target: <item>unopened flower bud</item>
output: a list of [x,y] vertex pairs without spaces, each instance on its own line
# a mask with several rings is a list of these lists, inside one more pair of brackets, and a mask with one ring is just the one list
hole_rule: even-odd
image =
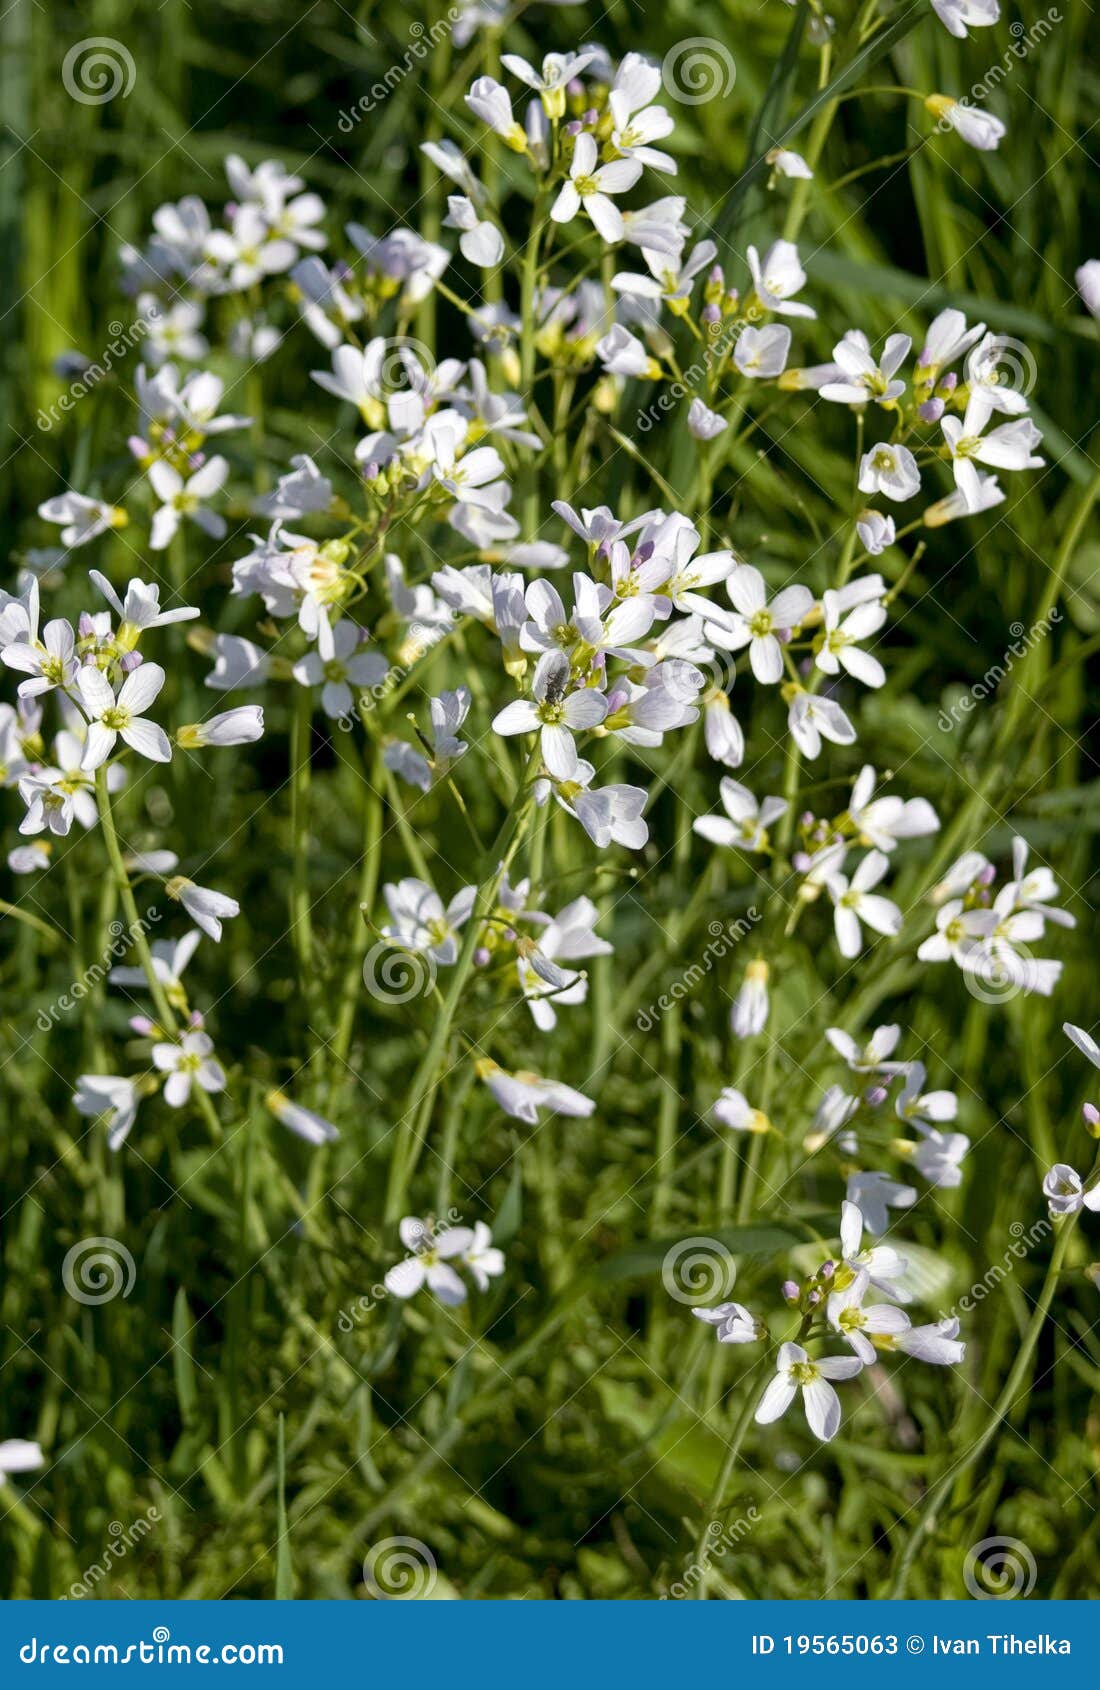
[[929,423],[937,423],[945,412],[945,404],[943,400],[938,398],[932,398],[921,404],[918,409],[918,414],[922,421]]
[[781,1294],[784,1300],[789,1304],[795,1304],[799,1301],[800,1293],[798,1284],[792,1280],[786,1280],[781,1287]]
[[876,1085],[868,1088],[864,1095],[864,1101],[870,1108],[877,1108],[885,1101],[888,1095],[888,1089],[880,1085]]
[[1085,1126],[1092,1137],[1100,1139],[1100,1112],[1092,1103],[1085,1103],[1082,1113]]
[[836,1265],[832,1260],[828,1260],[819,1268],[819,1277],[827,1281],[834,1277],[836,1270]]

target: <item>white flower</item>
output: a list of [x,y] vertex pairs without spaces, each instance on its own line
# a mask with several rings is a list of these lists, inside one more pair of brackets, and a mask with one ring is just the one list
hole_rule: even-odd
[[469,198],[463,195],[448,196],[448,215],[443,225],[461,231],[459,245],[462,255],[471,263],[480,268],[495,268],[501,261],[504,251],[503,234],[491,220],[479,218],[477,209]]
[[503,1252],[492,1244],[492,1233],[486,1222],[475,1221],[473,1241],[462,1254],[462,1263],[470,1271],[478,1290],[483,1292],[488,1289],[490,1279],[502,1275],[505,1270],[505,1260]]
[[894,543],[896,532],[894,519],[872,510],[866,510],[857,520],[857,534],[867,553],[873,556],[878,556],[889,546]]
[[377,685],[389,673],[389,664],[381,653],[362,644],[363,630],[351,619],[343,618],[331,628],[332,646],[331,654],[324,658],[316,647],[294,664],[293,673],[299,684],[309,687],[320,686],[322,707],[328,716],[335,719],[348,716],[354,709],[353,687],[360,689]]
[[936,932],[923,941],[917,951],[918,960],[937,961],[954,960],[960,967],[969,968],[984,954],[984,944],[997,921],[991,910],[978,908],[966,910],[962,898],[951,899],[938,910],[936,918]]
[[872,891],[888,871],[890,859],[881,851],[870,851],[861,861],[850,880],[840,872],[828,876],[826,884],[835,906],[834,921],[838,947],[845,958],[854,958],[864,946],[860,925],[861,921],[880,935],[894,936],[901,930],[902,916],[899,907],[890,900]]
[[785,369],[791,342],[791,331],[785,325],[771,324],[758,328],[747,325],[738,338],[732,355],[737,370],[744,376],[756,379],[769,379],[779,376]]
[[687,311],[696,276],[716,257],[717,248],[714,242],[706,240],[696,244],[687,258],[643,247],[642,258],[650,271],[650,275],[627,271],[617,273],[612,279],[611,285],[614,291],[632,298],[664,302],[675,315],[682,315]]
[[183,749],[196,749],[207,746],[226,747],[255,742],[262,737],[264,729],[263,707],[251,705],[236,707],[200,722],[185,724],[176,730],[176,743]]
[[431,736],[434,754],[433,765],[437,771],[444,771],[463,756],[468,748],[466,743],[458,739],[457,732],[467,717],[472,701],[471,693],[465,686],[452,691],[446,691],[429,701]]
[[89,718],[82,768],[95,770],[113,753],[118,735],[132,749],[153,762],[170,762],[172,753],[167,737],[159,726],[141,714],[159,695],[165,680],[165,671],[156,663],[143,663],[126,677],[117,697],[103,672],[91,665],[78,670],[77,683],[83,704]]
[[536,1025],[543,1031],[551,1031],[557,1023],[556,1005],[582,1003],[587,997],[587,979],[583,971],[564,968],[558,965],[612,953],[613,947],[593,931],[600,914],[589,897],[582,896],[571,903],[541,929],[537,941],[519,940],[517,964],[520,983]]
[[592,785],[596,772],[592,764],[580,758],[573,775],[562,781],[541,779],[535,784],[534,795],[539,807],[546,802],[551,792],[562,808],[577,818],[595,844],[603,850],[612,842],[639,851],[649,838],[648,826],[642,815],[648,796],[644,788],[614,783],[596,789]]
[[920,837],[938,830],[940,824],[935,812],[927,800],[920,798],[904,801],[898,797],[890,796],[872,799],[876,772],[871,765],[864,765],[856,779],[848,806],[848,813],[857,830],[861,842],[888,853],[894,849],[899,840]]
[[743,1344],[758,1341],[763,1335],[761,1325],[745,1306],[735,1302],[726,1302],[709,1309],[695,1308],[691,1311],[695,1318],[715,1327],[717,1341],[726,1344]]
[[1100,259],[1090,259],[1076,269],[1075,278],[1080,296],[1087,309],[1095,316],[1100,318]]
[[713,687],[703,695],[705,741],[708,753],[714,760],[730,768],[737,768],[744,759],[744,736],[740,725],[732,710],[728,694],[719,687]]
[[[154,941],[151,950],[154,976],[164,988],[169,1000],[178,1004],[186,1000],[181,977],[202,937],[198,930],[192,929],[176,941]],[[144,987],[147,983],[144,971],[140,966],[113,966],[108,973],[109,983],[123,987]]]
[[771,1122],[765,1113],[749,1104],[743,1093],[736,1088],[728,1087],[723,1089],[713,1107],[714,1116],[723,1125],[734,1131],[757,1135],[771,1131]]
[[1063,1024],[1063,1031],[1070,1040],[1093,1065],[1100,1068],[1100,1047],[1095,1040],[1084,1028],[1068,1022]]
[[864,1269],[872,1285],[904,1303],[910,1299],[897,1284],[892,1283],[905,1274],[909,1263],[889,1245],[875,1245],[869,1248],[862,1248],[862,1235],[865,1223],[860,1208],[846,1199],[841,1206],[840,1238],[842,1257],[842,1267],[833,1279],[837,1287],[841,1289],[849,1276],[855,1277]]
[[953,36],[962,39],[968,36],[968,25],[975,28],[992,26],[998,21],[1000,14],[999,0],[933,0],[933,8],[943,24]]
[[967,144],[978,150],[995,150],[1006,133],[1005,124],[991,113],[970,104],[968,100],[960,101],[946,95],[931,95],[924,100],[925,106],[941,127],[945,125],[954,129]]
[[1014,910],[1036,913],[1056,925],[1068,928],[1076,927],[1075,917],[1069,912],[1054,906],[1053,900],[1060,895],[1054,873],[1045,864],[1026,873],[1029,848],[1026,840],[1016,835],[1012,843],[1013,878],[1000,893],[995,908],[1009,907]]
[[40,1445],[36,1442],[20,1439],[9,1439],[0,1441],[0,1487],[7,1482],[8,1475],[36,1470],[44,1464],[45,1458]]
[[957,487],[949,495],[926,508],[921,519],[925,526],[935,528],[968,515],[977,514],[993,508],[1004,502],[1005,493],[1000,489],[996,475],[983,475],[978,472],[976,492],[972,495],[975,501],[972,508],[964,491]]
[[125,511],[78,493],[71,491],[46,501],[38,507],[38,513],[44,520],[62,525],[61,542],[67,549],[83,546],[105,532],[125,526],[128,519]]
[[827,382],[820,389],[821,397],[834,402],[861,405],[872,400],[882,406],[893,406],[905,389],[905,382],[892,378],[910,350],[911,337],[901,334],[890,335],[885,342],[880,364],[876,365],[867,337],[860,330],[848,332],[834,348],[833,357],[842,372],[841,380]]
[[815,663],[825,674],[836,675],[842,669],[869,687],[878,688],[885,683],[885,671],[877,659],[859,648],[858,642],[871,638],[886,623],[887,613],[881,602],[870,601],[858,604],[844,617],[838,594],[826,589],[822,597],[823,633],[821,644],[815,653]]
[[65,619],[53,619],[44,626],[41,643],[13,640],[0,650],[0,658],[7,667],[25,674],[30,678],[19,683],[18,692],[21,698],[37,696],[58,687],[67,690],[74,681],[78,667],[75,655],[75,636],[71,625]]
[[475,1070],[506,1114],[534,1126],[537,1122],[540,1107],[568,1117],[586,1117],[592,1114],[595,1104],[593,1100],[564,1083],[547,1079],[528,1071],[508,1072],[489,1059],[481,1058],[475,1064]]
[[959,1322],[955,1316],[936,1323],[913,1327],[885,1340],[881,1347],[899,1350],[919,1360],[936,1365],[957,1365],[965,1358],[965,1344],[957,1341]]
[[294,1102],[282,1091],[276,1089],[269,1092],[265,1098],[266,1106],[280,1123],[308,1143],[317,1146],[336,1140],[339,1136],[337,1128],[329,1121],[315,1112]]
[[949,415],[942,418],[941,423],[957,486],[966,500],[968,509],[975,510],[981,494],[976,461],[1001,469],[1018,470],[1041,467],[1045,460],[1033,454],[1042,437],[1030,417],[1023,416],[995,428],[986,435],[982,432],[992,413],[992,407],[985,391],[975,391],[970,395],[964,419]]
[[804,158],[799,153],[778,147],[774,147],[765,156],[765,160],[776,174],[788,178],[809,180],[813,178],[813,172]]
[[545,55],[540,68],[536,69],[527,60],[516,54],[503,54],[500,61],[503,66],[540,96],[548,119],[560,118],[564,114],[566,85],[597,56],[597,48],[584,48],[580,52],[567,54],[549,53]]
[[465,97],[466,102],[474,113],[514,151],[526,152],[527,140],[524,129],[515,119],[510,96],[505,88],[491,76],[481,76],[474,81]]
[[569,223],[582,207],[604,240],[610,243],[620,242],[625,237],[622,217],[611,196],[626,192],[635,185],[642,173],[642,165],[636,159],[622,158],[603,165],[597,165],[598,151],[594,137],[586,131],[576,137],[569,179],[563,184],[550,211],[551,220],[561,224]]
[[768,828],[788,807],[786,801],[777,797],[766,797],[759,803],[748,789],[728,776],[720,781],[719,793],[727,816],[709,815],[696,818],[692,830],[714,844],[756,852],[769,849]]
[[637,161],[640,165],[671,174],[677,174],[677,164],[668,153],[652,146],[651,142],[665,138],[673,132],[674,122],[667,109],[654,104],[631,114],[628,108],[628,101],[622,92],[613,90],[609,98],[609,106],[615,126],[611,135],[611,145],[623,156]]
[[1048,1200],[1049,1213],[1053,1216],[1073,1215],[1086,1208],[1092,1211],[1100,1210],[1100,1184],[1093,1185],[1091,1189],[1086,1190],[1083,1181],[1071,1166],[1057,1162],[1044,1177],[1042,1189]]
[[876,1360],[876,1350],[871,1336],[897,1336],[910,1327],[909,1317],[896,1305],[883,1303],[864,1306],[863,1300],[870,1283],[866,1270],[861,1270],[846,1287],[831,1293],[827,1303],[827,1319],[834,1330],[845,1339],[863,1364],[870,1365]]
[[209,1094],[225,1089],[226,1079],[224,1070],[213,1056],[213,1042],[207,1033],[197,1030],[184,1032],[178,1042],[158,1042],[153,1045],[151,1054],[155,1068],[168,1076],[164,1084],[164,1099],[171,1107],[181,1107],[189,1100],[193,1082]]
[[127,1137],[136,1118],[138,1103],[138,1089],[133,1081],[122,1076],[85,1074],[78,1077],[73,1102],[78,1112],[83,1116],[96,1118],[106,1116],[107,1138],[108,1148],[113,1151],[118,1150]]
[[903,502],[914,496],[920,489],[920,475],[913,454],[904,446],[883,442],[866,452],[861,461],[858,485],[860,491],[867,494],[881,493],[885,497],[898,502]]
[[958,1102],[956,1094],[947,1090],[923,1091],[927,1071],[921,1062],[915,1061],[908,1065],[903,1087],[895,1103],[896,1114],[901,1121],[908,1125],[914,1125],[921,1131],[934,1131],[941,1124],[952,1121],[956,1118]]
[[407,1216],[399,1224],[399,1235],[406,1248],[414,1252],[385,1273],[384,1283],[390,1294],[402,1299],[409,1298],[426,1285],[444,1306],[458,1306],[466,1300],[468,1289],[450,1262],[461,1256],[474,1244],[474,1234],[469,1227],[450,1227],[437,1234],[428,1224],[414,1216]]
[[858,1074],[879,1074],[894,1075],[906,1071],[906,1064],[889,1061],[900,1039],[901,1029],[899,1024],[887,1024],[877,1027],[865,1045],[861,1048],[849,1034],[838,1028],[826,1028],[826,1039],[844,1060],[851,1071]]
[[203,502],[221,490],[228,476],[229,466],[225,458],[216,454],[185,480],[179,472],[164,460],[155,461],[149,468],[149,479],[158,498],[162,501],[153,518],[150,545],[153,550],[165,549],[179,529],[181,520],[186,516],[212,538],[221,539],[227,530],[223,517],[205,508]]
[[471,915],[476,898],[476,887],[468,886],[462,889],[445,908],[439,895],[425,881],[408,877],[383,887],[383,893],[390,916],[390,923],[381,929],[382,936],[405,949],[428,954],[441,966],[449,966],[457,960],[459,949],[457,934]]
[[747,249],[747,258],[756,295],[762,305],[767,309],[781,315],[815,318],[817,313],[810,306],[794,301],[792,297],[802,289],[807,279],[800,262],[797,247],[786,240],[776,240],[760,260],[756,247],[751,245]]
[[215,636],[214,645],[215,667],[205,679],[205,685],[213,690],[226,691],[263,685],[268,677],[270,666],[269,656],[264,650],[250,641],[239,636],[220,634]]
[[492,723],[493,730],[503,736],[539,732],[542,756],[549,774],[556,780],[567,781],[575,778],[579,761],[573,734],[602,723],[608,711],[604,695],[588,687],[566,694],[570,681],[569,658],[562,651],[546,651],[539,659],[532,682],[532,699],[516,700],[497,714]]
[[198,607],[183,606],[173,609],[162,609],[160,605],[160,586],[155,583],[147,583],[136,577],[129,581],[124,599],[120,599],[111,582],[98,570],[89,570],[89,577],[108,602],[119,620],[118,639],[123,646],[136,645],[136,636],[143,632],[199,617],[200,611]]
[[741,565],[727,578],[726,589],[735,608],[733,614],[711,612],[722,619],[707,624],[707,638],[727,649],[736,650],[748,645],[750,664],[757,681],[773,685],[783,677],[783,664],[780,637],[799,625],[814,606],[813,594],[803,586],[785,587],[768,603],[763,575],[752,565]]
[[1019,344],[988,332],[967,356],[965,367],[965,380],[970,393],[981,393],[992,410],[1010,415],[1020,415],[1028,410],[1027,395],[1001,379],[1001,366],[1006,348],[1010,353]]
[[183,876],[176,876],[165,883],[165,891],[168,896],[181,903],[198,927],[216,942],[220,942],[223,919],[231,919],[240,913],[240,905],[235,899],[208,888],[200,886]]
[[944,1189],[956,1188],[961,1182],[961,1164],[969,1150],[970,1141],[966,1134],[958,1133],[942,1133],[933,1129],[922,1129],[924,1136],[908,1152],[913,1164],[930,1185]]
[[235,291],[246,290],[270,275],[288,270],[298,258],[298,248],[292,240],[273,236],[264,213],[254,204],[241,204],[233,212],[231,229],[214,229],[205,240],[205,255],[207,259],[227,268],[229,287]]
[[702,400],[697,397],[691,400],[687,416],[687,427],[693,438],[704,441],[709,441],[727,429],[728,421],[708,408]]
[[617,323],[596,343],[596,352],[604,369],[610,374],[626,377],[643,377],[656,380],[660,373],[660,365],[647,351],[642,341],[628,331],[622,324]]
[[840,705],[834,700],[800,689],[792,699],[788,715],[788,727],[795,742],[804,756],[813,761],[820,754],[823,738],[835,744],[853,744],[856,739],[856,730]]
[[769,995],[768,990],[769,964],[760,957],[747,965],[741,986],[732,1006],[730,1019],[731,1029],[736,1037],[744,1038],[760,1034],[766,1025],[769,1011]]
[[775,1376],[766,1388],[755,1414],[757,1424],[769,1424],[780,1418],[788,1409],[801,1388],[806,1419],[813,1434],[822,1441],[830,1441],[839,1429],[841,1418],[841,1402],[830,1381],[854,1378],[862,1369],[862,1362],[856,1357],[830,1356],[811,1361],[805,1349],[794,1343],[788,1342],[781,1345],[778,1353]]
[[885,1231],[889,1223],[888,1207],[905,1208],[916,1202],[916,1188],[899,1183],[880,1171],[858,1171],[849,1176],[846,1189],[846,1198],[860,1209],[867,1230],[877,1235]]

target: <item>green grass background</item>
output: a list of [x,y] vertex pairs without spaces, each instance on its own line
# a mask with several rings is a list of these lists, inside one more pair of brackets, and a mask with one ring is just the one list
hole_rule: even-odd
[[[700,955],[708,920],[735,918],[752,896],[731,874],[670,938],[707,850],[661,859],[634,893],[615,880],[614,960],[594,971],[592,1013],[563,1018],[555,1073],[580,1076],[610,1052],[596,1117],[527,1141],[460,1086],[447,1097],[465,1178],[510,1251],[507,1284],[473,1314],[476,1346],[421,1306],[340,1325],[397,1251],[380,1222],[387,1112],[415,1061],[421,1028],[372,1004],[358,1015],[350,1067],[321,1092],[345,1134],[325,1169],[257,1107],[302,1032],[303,1005],[286,931],[287,822],[284,707],[272,696],[266,741],[215,781],[141,789],[125,823],[199,861],[215,838],[233,839],[222,880],[248,912],[195,966],[218,1036],[245,1071],[236,1093],[249,1126],[217,1154],[155,1110],[138,1121],[135,1155],[112,1159],[69,1106],[70,1083],[94,1052],[87,1018],[39,1033],[34,1017],[94,955],[102,869],[91,844],[31,900],[72,942],[51,954],[31,931],[0,922],[0,1169],[4,1198],[0,1309],[0,1436],[39,1436],[50,1470],[19,1509],[0,1491],[0,1594],[61,1595],[150,1506],[159,1523],[95,1588],[101,1596],[266,1596],[279,1588],[310,1597],[362,1595],[362,1556],[377,1539],[404,1532],[430,1543],[445,1592],[474,1596],[653,1597],[682,1575],[716,1471],[737,1359],[700,1350],[704,1334],[660,1289],[662,1240],[705,1230],[716,1145],[701,1126],[658,1180],[649,1170],[661,1112],[700,1117],[727,1076],[726,1016],[738,958],[690,997],[675,1042],[633,1032],[632,1013]],[[977,1004],[952,976],[889,960],[861,977],[861,1007],[901,1018],[936,1083],[956,1085],[974,1148],[962,1190],[923,1199],[908,1234],[944,1256],[947,1308],[1043,1213],[1038,1179],[1055,1151],[1081,1166],[1082,1060],[1065,1057],[1061,1020],[1092,1022],[1095,996],[1096,679],[1089,662],[1100,643],[1100,539],[1087,525],[1069,563],[1060,624],[961,732],[937,730],[941,707],[1003,658],[1012,622],[1031,625],[1074,510],[1096,474],[1097,331],[1074,297],[1073,270],[1100,245],[1096,16],[1085,0],[1061,0],[1058,23],[991,96],[1010,133],[995,155],[940,140],[830,192],[816,189],[918,144],[931,127],[914,102],[874,95],[840,108],[801,239],[821,359],[846,326],[920,333],[936,309],[953,302],[1033,349],[1047,469],[1009,481],[1004,507],[932,534],[890,646],[890,686],[862,702],[860,750],[969,829],[959,843],[1002,852],[1020,828],[1071,890],[1078,931],[1054,937],[1068,966],[1055,999]],[[156,205],[189,191],[221,203],[225,152],[283,159],[329,200],[333,232],[348,215],[384,231],[422,194],[419,137],[470,133],[452,60],[432,55],[349,138],[337,120],[407,49],[414,8],[277,0],[46,5],[14,0],[0,17],[0,416],[0,497],[11,554],[48,540],[34,507],[65,484],[108,492],[126,470],[133,358],[48,434],[33,419],[63,391],[51,361],[70,347],[96,357],[128,310],[118,291],[118,245],[143,240]],[[907,1367],[894,1397],[820,1453],[792,1423],[751,1441],[729,1511],[759,1518],[719,1569],[718,1595],[880,1595],[928,1480],[982,1427],[1025,1327],[1050,1248],[1042,1242],[969,1319],[966,1383]],[[961,1481],[914,1570],[910,1594],[959,1596],[965,1549],[995,1532],[1024,1540],[1041,1569],[1035,1595],[1097,1595],[1098,1294],[1085,1273],[1096,1220],[1083,1227],[1022,1397],[978,1469]],[[738,64],[730,98],[676,111],[682,192],[718,231],[792,13],[779,3],[532,7],[510,34],[511,47],[601,43],[659,54],[689,34],[722,39]],[[847,418],[819,411],[794,434],[776,425],[767,469],[720,490],[717,519],[738,543],[793,570],[812,549],[851,473]],[[321,958],[338,959],[355,923],[361,796],[356,771],[319,743],[311,851]],[[958,43],[930,18],[869,78],[957,94],[986,74],[1040,9],[1009,4],[999,27]],[[774,1301],[786,1246],[837,1207],[839,1185],[810,1177],[763,1210],[737,1243],[743,1296]],[[324,356],[300,329],[266,370],[265,455],[276,465],[329,432],[308,373]],[[100,1309],[77,1308],[60,1285],[65,1250],[93,1233],[126,1238],[138,1264],[134,1292]],[[93,33],[125,42],[138,70],[131,94],[98,108],[73,103],[60,82],[64,51]],[[815,1102],[803,1070],[822,1073],[817,1017],[781,1060],[781,1123],[797,1144]],[[781,1025],[833,985],[834,966],[808,940],[776,986]],[[777,234],[783,210],[754,189],[724,257],[739,279],[745,245]],[[244,522],[208,561],[200,602],[217,622]],[[695,812],[712,807],[715,769],[656,762]],[[116,1060],[129,1007],[114,994],[96,1005]],[[608,503],[650,496],[620,459]],[[285,1420],[288,1531],[280,1532],[278,1418]],[[121,540],[92,559],[123,579],[134,559]],[[532,1049],[522,1005],[506,1033],[518,1064]],[[817,61],[804,52],[788,114],[810,94]],[[407,872],[400,837],[389,833],[380,876]],[[438,349],[462,354],[465,338],[442,308]],[[324,1189],[333,1194],[296,1229],[297,1194]],[[55,614],[84,605],[75,563]],[[667,785],[651,813],[655,836],[670,838]],[[491,832],[495,801],[475,785],[470,804]],[[3,811],[10,846],[20,811],[10,794]],[[842,1015],[852,982],[823,1006]]]

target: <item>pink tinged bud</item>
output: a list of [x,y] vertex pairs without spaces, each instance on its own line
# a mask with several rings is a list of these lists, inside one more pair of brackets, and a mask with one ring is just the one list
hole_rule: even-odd
[[799,672],[804,678],[811,673],[813,666],[813,662],[811,658],[807,656],[801,660],[798,666]]
[[206,460],[206,454],[200,451],[192,454],[189,460],[190,468],[195,471],[202,467]]
[[937,423],[945,412],[945,405],[943,399],[934,398],[926,401],[918,407],[918,414],[922,421],[929,423]]
[[505,930],[504,938],[510,943],[514,943],[517,938],[517,931],[510,927]]
[[370,482],[377,478],[379,474],[379,466],[376,461],[370,460],[363,466],[362,473],[363,480]]
[[133,456],[138,459],[144,458],[149,452],[149,448],[146,442],[139,436],[135,434],[129,436],[127,442],[128,448]]
[[491,953],[487,947],[481,946],[475,950],[474,957],[475,966],[484,967],[488,966],[491,960]]
[[834,1277],[836,1269],[835,1263],[831,1260],[827,1260],[819,1270],[819,1277],[825,1280],[830,1280]]
[[926,345],[920,352],[917,362],[917,367],[921,369],[928,367],[931,361],[930,356],[930,350]]
[[938,391],[942,394],[949,395],[953,393],[958,384],[958,376],[956,372],[952,371],[945,375],[939,384]]
[[579,136],[583,129],[583,124],[578,120],[572,120],[564,126],[564,131],[566,135],[573,137]]
[[717,325],[721,320],[721,312],[717,305],[706,305],[701,314],[701,320],[708,325]]
[[570,97],[576,98],[584,94],[584,85],[582,81],[579,77],[571,77],[566,86],[566,91]]
[[134,1033],[141,1037],[149,1037],[155,1032],[155,1025],[148,1017],[139,1015],[129,1018],[129,1026]]
[[797,1303],[800,1294],[798,1284],[791,1280],[786,1280],[781,1287],[781,1294],[784,1300],[789,1304]]
[[227,220],[231,220],[236,214],[239,208],[238,201],[230,200],[225,203],[225,215]]
[[644,541],[637,549],[632,558],[632,567],[638,567],[647,562],[654,552],[655,548],[653,541]]
[[810,856],[806,853],[801,851],[794,854],[792,860],[792,865],[797,873],[804,873],[809,869],[811,860]]
[[1085,1124],[1091,1129],[1100,1125],[1100,1112],[1092,1103],[1086,1103],[1083,1107],[1082,1113]]
[[810,828],[814,823],[814,813],[808,810],[803,812],[800,818],[800,825],[804,828]]
[[709,274],[709,282],[713,285],[724,285],[724,272],[721,265],[715,264],[712,268]]
[[204,1019],[202,1013],[197,1010],[192,1010],[189,1015],[188,1020],[188,1025],[193,1029],[201,1030],[204,1026]]
[[625,690],[617,689],[607,695],[607,714],[611,715],[626,703],[628,696]]
[[594,108],[589,108],[583,115],[583,123],[588,127],[594,126],[599,120],[599,112]]
[[125,653],[120,661],[120,668],[127,674],[131,673],[141,666],[143,660],[141,654],[135,651]]
[[176,437],[176,430],[171,426],[165,426],[163,433],[163,439],[170,443],[175,441]]
[[94,634],[94,623],[91,614],[87,612],[81,612],[78,622],[78,634],[81,639],[91,638]]
[[979,884],[985,887],[991,886],[996,877],[996,870],[994,864],[986,864],[979,874],[977,878]]
[[864,1096],[864,1101],[870,1108],[877,1108],[885,1101],[888,1095],[887,1087],[879,1086],[869,1087]]
[[335,262],[332,267],[334,276],[341,281],[349,279],[353,274],[351,266],[344,260],[340,259]]
[[776,637],[782,645],[790,642],[793,636],[793,632],[791,628],[780,628],[775,630]]
[[815,1307],[819,1305],[822,1300],[822,1296],[819,1290],[813,1290],[808,1294],[807,1301],[808,1307]]

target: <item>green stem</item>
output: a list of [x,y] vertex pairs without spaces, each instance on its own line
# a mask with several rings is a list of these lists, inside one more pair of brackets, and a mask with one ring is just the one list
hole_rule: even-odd
[[300,975],[300,988],[304,993],[308,991],[312,950],[311,916],[308,889],[310,763],[313,697],[311,688],[300,686],[296,690],[291,727],[291,795],[292,877],[290,901],[291,936]]

